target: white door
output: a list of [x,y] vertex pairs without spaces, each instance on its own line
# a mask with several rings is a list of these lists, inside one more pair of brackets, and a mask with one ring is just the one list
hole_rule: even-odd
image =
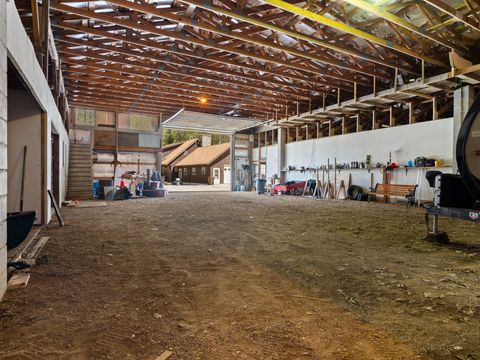
[[220,168],[213,168],[213,172],[214,182],[215,186],[217,184],[220,184]]
[[224,168],[224,184],[230,184],[231,180],[231,170],[230,165],[225,165]]

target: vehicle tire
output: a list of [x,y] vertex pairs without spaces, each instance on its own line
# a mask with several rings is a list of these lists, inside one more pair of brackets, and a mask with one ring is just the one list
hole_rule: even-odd
[[348,188],[347,193],[348,197],[352,199],[358,199],[358,195],[364,193],[363,188],[359,186],[355,185],[352,185]]

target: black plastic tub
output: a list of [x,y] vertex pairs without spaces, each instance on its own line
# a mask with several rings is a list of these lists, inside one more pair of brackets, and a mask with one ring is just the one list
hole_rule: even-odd
[[36,217],[36,211],[25,211],[23,212],[16,212],[7,214],[7,250],[13,249],[22,243],[25,239],[29,233],[32,227]]

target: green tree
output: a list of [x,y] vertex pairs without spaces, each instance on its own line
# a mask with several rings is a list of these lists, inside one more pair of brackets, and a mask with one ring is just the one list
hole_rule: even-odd
[[[201,140],[203,133],[199,132],[189,131],[181,131],[177,130],[165,129],[162,135],[162,146],[180,142],[196,138]],[[222,134],[211,134],[211,141],[212,145],[214,145],[229,142],[231,136]]]

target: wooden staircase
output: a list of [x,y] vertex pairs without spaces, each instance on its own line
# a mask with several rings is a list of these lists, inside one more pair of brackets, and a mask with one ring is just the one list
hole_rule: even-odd
[[67,200],[88,200],[93,198],[92,189],[92,169],[93,165],[92,156],[92,152],[90,144],[76,144],[70,143],[69,164],[69,170],[67,194]]

